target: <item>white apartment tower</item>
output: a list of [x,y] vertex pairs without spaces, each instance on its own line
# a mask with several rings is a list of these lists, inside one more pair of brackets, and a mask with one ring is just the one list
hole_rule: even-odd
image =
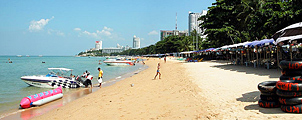
[[101,50],[102,48],[102,41],[96,41],[95,46],[95,50]]
[[133,41],[133,48],[136,49],[140,48],[140,38],[135,36],[134,34]]
[[189,36],[194,30],[198,31],[196,32],[200,34],[201,32],[202,34],[202,31],[200,27],[199,26],[200,23],[202,23],[202,21],[198,21],[198,18],[207,14],[207,10],[203,10],[202,13],[197,13],[189,12]]

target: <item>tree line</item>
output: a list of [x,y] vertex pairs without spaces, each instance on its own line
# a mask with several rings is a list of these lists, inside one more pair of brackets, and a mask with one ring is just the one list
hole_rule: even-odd
[[272,35],[279,30],[289,25],[302,21],[302,6],[302,0],[216,0],[209,9],[206,15],[199,18],[199,20],[205,21],[199,26],[204,29],[205,29],[204,34],[207,34],[207,39],[204,41],[206,42],[214,47],[220,47],[224,45],[228,45],[233,44],[249,41],[268,39],[272,38]]
[[[199,43],[197,47],[199,50],[214,47],[214,48],[243,42],[248,41],[260,40],[265,39],[270,39],[274,33],[283,28],[289,25],[302,21],[302,0],[216,0],[209,9],[206,15],[199,18],[202,22],[199,26],[203,31],[203,33],[198,33],[202,35],[207,35],[206,39],[202,39],[198,36],[198,43]],[[126,50],[120,53],[113,53],[110,55],[140,55],[153,54],[168,53],[188,51],[196,50],[194,39],[196,40],[196,31],[193,31],[190,36],[169,36],[160,41],[153,45],[138,49],[132,49]]]

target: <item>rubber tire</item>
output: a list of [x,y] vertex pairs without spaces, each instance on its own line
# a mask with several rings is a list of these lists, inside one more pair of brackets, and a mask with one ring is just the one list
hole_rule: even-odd
[[296,97],[290,98],[280,97],[279,100],[280,103],[284,105],[295,105],[302,104],[302,97]]
[[276,85],[276,88],[280,90],[287,91],[302,91],[302,83],[300,81],[292,80],[281,80],[283,81],[278,81]]
[[281,75],[290,76],[302,76],[302,70],[294,70],[284,69],[281,71]]
[[281,105],[281,107],[280,107],[282,111],[289,113],[302,113],[302,104],[298,104],[300,105]]
[[260,99],[266,101],[275,101],[279,100],[279,97],[276,95],[260,95]]
[[298,97],[302,96],[302,91],[295,92],[293,91],[289,91],[277,90],[276,93],[279,97]]
[[294,61],[290,61],[282,60],[280,63],[280,65],[281,69],[285,69],[296,70],[302,70],[302,61],[300,60]]
[[267,108],[275,108],[280,107],[280,105],[279,101],[267,101],[259,99],[258,104],[260,107]]
[[271,92],[275,93],[276,91],[276,85],[277,81],[265,81],[258,84],[258,90],[262,93],[263,92],[268,93],[266,92]]
[[282,80],[298,80],[302,81],[302,76],[289,76],[281,75],[279,79]]
[[261,92],[260,90],[261,94],[261,95],[270,96],[278,95],[275,93],[277,92]]

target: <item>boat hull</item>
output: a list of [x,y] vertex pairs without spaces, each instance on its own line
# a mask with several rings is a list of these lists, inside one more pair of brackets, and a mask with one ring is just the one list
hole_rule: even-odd
[[105,64],[109,66],[125,66],[134,65],[134,63],[130,61],[104,61]]
[[77,88],[83,86],[83,84],[79,82],[76,82],[76,81],[65,78],[50,77],[46,77],[30,76],[23,76],[25,77],[21,77],[21,80],[25,82],[27,84],[31,86],[39,87],[44,88],[59,88],[57,87],[62,86],[62,88]]

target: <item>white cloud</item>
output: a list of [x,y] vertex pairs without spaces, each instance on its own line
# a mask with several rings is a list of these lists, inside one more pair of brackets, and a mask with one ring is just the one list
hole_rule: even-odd
[[149,31],[148,35],[158,35],[158,32],[154,30],[150,32]]
[[47,33],[51,35],[51,34],[55,34],[60,36],[64,36],[66,35],[62,32],[57,30],[49,29],[48,29]]
[[95,33],[91,33],[87,31],[84,31],[83,34],[96,38],[98,38],[98,35]]
[[111,28],[109,28],[105,26],[102,30],[98,30],[95,32],[90,32],[86,31],[82,32],[84,34],[95,38],[99,39],[105,36],[109,37],[110,38],[114,37],[112,35],[112,33],[113,29]]
[[81,31],[81,29],[79,28],[74,28],[74,31]]
[[39,31],[43,30],[44,26],[47,25],[50,20],[54,19],[54,16],[53,16],[49,19],[42,19],[38,21],[37,21],[34,20],[30,22],[29,31],[31,32],[35,31]]
[[103,29],[107,31],[113,31],[113,29],[111,28],[109,28],[105,26]]

